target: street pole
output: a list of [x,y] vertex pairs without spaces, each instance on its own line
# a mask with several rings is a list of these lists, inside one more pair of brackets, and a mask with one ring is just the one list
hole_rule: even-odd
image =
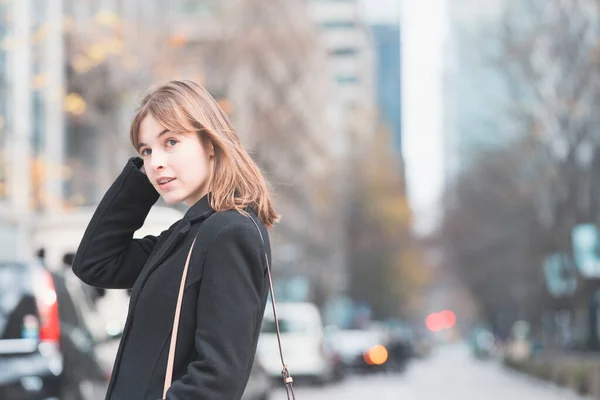
[[31,198],[31,162],[32,110],[31,85],[32,81],[31,48],[31,7],[30,0],[19,0],[14,2],[14,27],[15,47],[12,54],[13,85],[12,90],[13,116],[12,149],[10,165],[11,165],[9,186],[11,202],[17,230],[17,257],[28,257],[31,253],[30,242]]
[[65,89],[65,69],[63,23],[63,0],[47,0],[47,36],[45,41],[44,52],[45,73],[47,74],[47,83],[44,89],[45,130],[44,139],[44,197],[43,202],[46,213],[54,213],[61,210],[64,198],[63,175],[65,144],[65,123],[63,102]]

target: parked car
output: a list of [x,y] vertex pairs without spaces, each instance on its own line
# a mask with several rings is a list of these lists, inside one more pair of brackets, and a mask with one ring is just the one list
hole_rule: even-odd
[[[325,347],[322,320],[318,308],[313,303],[278,303],[277,308],[281,338],[285,359],[294,380],[307,380],[319,384],[328,383],[334,379],[334,363]],[[258,346],[257,356],[269,375],[274,379],[281,380],[281,363],[277,341],[275,321],[271,309],[267,307],[265,314]]]
[[486,359],[494,357],[497,351],[496,340],[494,334],[489,330],[481,327],[474,329],[471,333],[470,340],[469,340],[472,353],[476,358],[481,359]]
[[64,400],[97,400],[107,384],[107,375],[97,361],[94,352],[94,342],[93,338],[81,320],[77,306],[70,296],[63,279],[57,275],[53,275],[37,261],[20,262],[14,261],[0,262],[0,399],[23,400],[59,399]]
[[[252,370],[245,390],[241,400],[269,400],[272,389],[272,380],[258,359],[255,358]],[[281,381],[281,386],[283,386],[283,381]]]
[[332,382],[338,382],[344,380],[348,371],[345,362],[344,364],[343,356],[339,350],[335,342],[337,333],[339,330],[338,326],[331,325],[324,328],[324,338],[323,338],[325,353],[331,364],[333,365]]
[[385,322],[379,325],[380,329],[386,332],[385,339],[385,346],[388,352],[388,358],[386,365],[388,370],[403,371],[410,360],[420,356],[419,351],[423,350],[418,348],[419,343],[419,339],[417,339],[413,329],[410,325],[397,319],[393,319]]
[[347,369],[353,372],[374,372],[389,369],[389,365],[390,351],[386,333],[378,329],[342,329],[337,331],[331,339],[340,355]]

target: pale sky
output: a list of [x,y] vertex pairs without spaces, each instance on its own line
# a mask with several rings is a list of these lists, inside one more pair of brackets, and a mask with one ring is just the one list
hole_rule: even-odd
[[440,214],[440,201],[444,183],[443,113],[443,63],[444,43],[447,26],[447,0],[362,0],[362,4],[368,19],[379,21],[401,21],[402,43],[402,104],[403,154],[406,162],[409,199],[415,215],[415,228],[418,233],[428,234],[438,225]]

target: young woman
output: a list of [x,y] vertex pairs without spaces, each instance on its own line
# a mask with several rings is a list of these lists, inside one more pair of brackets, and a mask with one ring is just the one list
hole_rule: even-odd
[[[150,91],[142,101],[131,125],[131,142],[140,156],[129,160],[123,171],[105,194],[88,226],[73,263],[73,270],[85,283],[102,288],[132,288],[128,315],[106,397],[110,400],[156,400],[162,398],[173,323],[182,275],[188,254],[195,238],[184,291],[175,352],[172,384],[165,395],[167,400],[218,399],[237,400],[242,396],[252,366],[269,287],[265,257],[270,258],[270,246],[267,231],[278,219],[268,187],[258,167],[244,149],[225,114],[205,89],[190,81],[172,81]],[[158,236],[133,239],[133,233],[142,226],[149,211],[160,195],[167,204],[186,202],[190,207],[183,218]]]

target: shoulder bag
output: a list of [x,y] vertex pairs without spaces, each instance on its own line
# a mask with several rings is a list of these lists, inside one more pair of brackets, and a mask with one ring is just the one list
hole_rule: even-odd
[[[172,381],[174,362],[175,350],[176,346],[182,301],[189,264],[194,246],[197,236],[193,241],[186,260],[179,290],[177,304],[174,318],[172,334],[170,343],[170,347],[163,391],[163,399],[166,399],[166,394],[171,385]],[[275,303],[271,271],[268,258],[265,251],[265,258],[270,289],[272,306],[275,322],[277,336],[280,356],[282,365],[282,376],[285,386],[288,400],[295,400],[295,397],[292,384],[293,380],[288,370],[287,365],[284,360],[283,351],[282,347],[277,313]],[[265,244],[262,234],[257,224],[251,216],[248,216],[252,221],[258,231],[263,245]]]

